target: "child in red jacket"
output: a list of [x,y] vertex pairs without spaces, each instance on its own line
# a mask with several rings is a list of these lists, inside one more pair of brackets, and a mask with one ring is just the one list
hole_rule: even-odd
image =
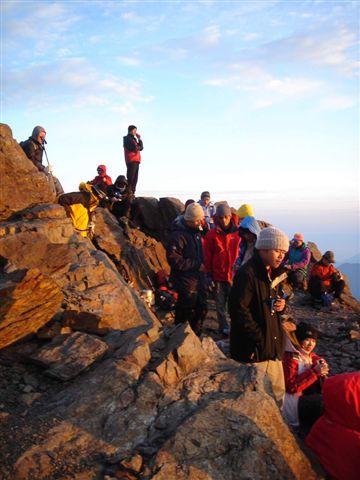
[[[291,343],[289,339],[283,358],[283,363],[286,391],[283,409],[283,415],[287,423],[294,427],[299,427],[303,416],[306,423],[315,421],[321,414],[321,396],[318,395],[321,391],[321,379],[328,374],[329,368],[325,360],[321,358],[313,352],[316,345],[318,332],[308,324],[304,323],[299,323],[295,332],[295,340]],[[309,419],[314,415],[316,419]],[[315,409],[314,413],[311,412]]]

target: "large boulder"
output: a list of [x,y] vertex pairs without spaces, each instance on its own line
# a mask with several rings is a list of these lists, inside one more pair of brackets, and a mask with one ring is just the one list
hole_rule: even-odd
[[[64,311],[64,322],[73,328],[103,334],[111,329],[125,329],[139,325],[150,324],[157,320],[145,306],[134,289],[130,289],[108,256],[96,249],[90,241],[75,233],[62,208],[58,206],[44,205],[40,207],[34,207],[26,210],[23,216],[19,214],[11,221],[5,222],[0,230],[0,254],[20,269],[27,268],[37,269],[45,276],[51,276],[53,282],[60,288],[64,298],[61,306]],[[31,302],[32,294],[27,299]]]
[[152,238],[147,236],[139,229],[129,228],[125,236],[123,231],[116,219],[107,209],[98,208],[96,215],[96,226],[94,242],[98,248],[109,256],[116,266],[120,274],[132,285],[138,289],[148,289],[153,287],[155,273],[162,269],[169,273],[169,266],[167,262],[165,249],[161,243]]
[[30,206],[42,203],[46,203],[54,201],[55,196],[52,192],[50,185],[45,174],[39,171],[27,157],[17,142],[13,138],[11,128],[4,124],[0,124],[0,176],[1,180],[0,199],[0,220],[4,220],[10,217],[14,213]]
[[35,332],[52,319],[52,318],[59,309],[64,298],[57,284],[53,281],[51,277],[43,275],[37,268],[12,271],[8,273],[4,272],[0,273],[0,349],[9,345]]

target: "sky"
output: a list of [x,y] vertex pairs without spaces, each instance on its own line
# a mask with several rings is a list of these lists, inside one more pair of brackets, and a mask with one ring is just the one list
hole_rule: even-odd
[[29,137],[35,124],[45,126],[47,133],[47,153],[55,173],[67,191],[77,190],[79,182],[95,178],[97,164],[105,164],[112,179],[125,172],[122,139],[131,123],[136,125],[144,143],[137,195],[199,199],[202,190],[209,190],[214,201],[226,200],[236,208],[244,203],[251,203],[257,217],[281,228],[290,236],[299,230],[323,251],[334,250],[340,262],[360,253],[359,148],[359,1],[256,1],[175,1],[23,1],[1,0],[1,122],[8,124],[19,142]]

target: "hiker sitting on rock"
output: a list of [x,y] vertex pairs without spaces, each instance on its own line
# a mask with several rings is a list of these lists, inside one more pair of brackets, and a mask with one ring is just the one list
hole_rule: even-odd
[[191,203],[186,209],[185,213],[174,220],[170,237],[167,247],[167,259],[171,269],[170,280],[175,290],[178,294],[178,298],[175,310],[175,324],[185,323],[188,321],[193,330],[197,335],[201,335],[202,324],[207,312],[206,293],[206,279],[204,261],[203,245],[201,235],[199,228],[204,217],[203,211],[201,207],[198,203]]
[[295,233],[293,238],[290,243],[290,248],[284,259],[284,266],[288,271],[288,280],[293,287],[305,290],[307,289],[307,271],[311,256],[310,250],[304,241],[304,235],[300,233]]
[[227,301],[232,283],[233,273],[233,267],[237,256],[240,240],[237,232],[237,228],[232,219],[231,210],[226,203],[218,205],[216,212],[215,228],[211,229],[206,235],[204,239],[205,270],[215,283],[215,297],[217,317],[219,328],[219,333],[225,335],[229,335],[229,327],[227,317]]
[[131,204],[134,197],[128,185],[128,181],[124,175],[119,175],[116,179],[114,184],[106,187],[106,194],[109,199],[110,203],[109,209],[114,216],[116,217],[120,224],[124,228],[128,228],[129,220],[130,216]]
[[20,145],[26,155],[40,172],[44,173],[46,176],[51,188],[55,195],[60,195],[64,193],[64,191],[60,182],[53,174],[52,166],[50,164],[46,167],[42,164],[43,158],[43,153],[47,157],[45,149],[46,139],[46,132],[43,126],[36,126],[33,130],[31,136],[25,141],[20,142]]
[[308,431],[314,422],[321,416],[322,412],[321,404],[322,402],[321,395],[322,381],[328,375],[329,369],[327,362],[313,352],[317,342],[318,332],[309,324],[302,322],[297,327],[292,336],[292,342],[288,337],[283,358],[283,363],[286,391],[283,410],[283,415],[287,423],[296,428],[300,426]]
[[332,265],[335,263],[334,253],[330,251],[325,252],[320,261],[314,264],[311,270],[309,284],[309,292],[314,298],[322,301],[323,305],[330,306],[335,297],[341,299],[341,295],[345,287],[345,283],[340,272]]
[[106,198],[106,194],[101,190],[99,186],[91,185],[87,183],[80,183],[79,188],[80,192],[73,192],[60,195],[58,203],[64,207],[68,215],[71,219],[74,227],[82,236],[92,238],[94,231],[95,223],[94,225],[95,216],[94,211],[99,205],[101,200]]
[[359,480],[360,474],[360,372],[352,372],[333,376],[325,380],[323,390],[324,414],[314,425],[305,440],[305,444],[312,450],[328,474],[327,478],[342,480]]
[[97,172],[98,174],[94,179],[89,182],[92,185],[98,185],[107,186],[112,185],[112,180],[110,176],[106,174],[106,166],[104,165],[99,165],[97,168]]
[[214,217],[216,212],[216,208],[214,204],[211,202],[210,198],[210,194],[207,190],[201,193],[201,198],[198,202],[198,204],[202,207],[204,214],[204,216],[208,229],[214,228],[215,226],[214,221]]

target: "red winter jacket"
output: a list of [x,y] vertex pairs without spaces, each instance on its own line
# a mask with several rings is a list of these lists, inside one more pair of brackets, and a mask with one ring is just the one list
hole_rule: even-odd
[[103,173],[102,174],[97,176],[91,181],[90,180],[90,184],[95,185],[105,185],[107,186],[112,185],[112,181],[111,177],[106,174],[106,166],[104,165],[100,165],[96,168],[101,169],[102,169]]
[[324,415],[315,423],[305,441],[307,445],[317,456],[320,462],[331,477],[337,480],[358,480],[360,476],[360,372],[353,372],[333,376],[325,380],[323,387]]
[[143,149],[143,143],[139,134],[136,134],[136,139],[130,132],[128,135],[123,137],[123,143],[125,159],[126,164],[135,162],[136,163],[141,163],[141,155],[140,153]]
[[312,277],[317,277],[321,279],[324,285],[325,286],[329,287],[331,285],[331,281],[333,277],[334,273],[338,272],[332,264],[327,265],[323,265],[320,260],[320,262],[315,263],[312,268],[310,275],[310,279]]
[[218,224],[205,235],[204,242],[204,263],[206,271],[211,273],[214,281],[225,281],[231,283],[233,275],[233,266],[238,254],[239,245],[241,240],[236,227],[232,221],[231,226],[230,233],[224,232]]
[[318,380],[319,376],[314,369],[320,357],[312,352],[310,354],[312,362],[312,367],[305,369],[302,373],[298,373],[299,361],[298,363],[296,352],[292,352],[286,351],[283,357],[283,366],[286,390],[287,393],[292,394],[302,392]]

